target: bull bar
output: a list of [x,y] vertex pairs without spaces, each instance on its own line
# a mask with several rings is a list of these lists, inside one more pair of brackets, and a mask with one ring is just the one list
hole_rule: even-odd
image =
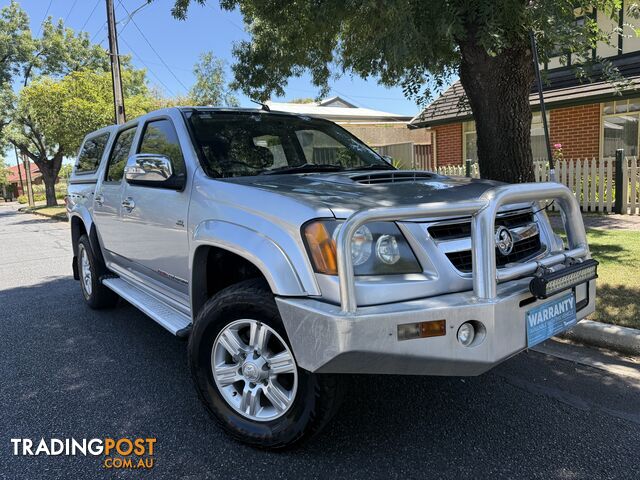
[[[344,223],[337,236],[337,261],[341,309],[343,314],[352,315],[356,313],[358,307],[356,297],[354,272],[351,251],[351,241],[358,228],[367,223],[375,221],[395,221],[444,216],[472,216],[471,227],[473,284],[473,291],[476,298],[489,302],[495,301],[497,297],[497,284],[533,274],[539,267],[550,267],[565,262],[568,258],[579,259],[586,258],[589,254],[584,227],[578,203],[573,193],[566,186],[556,183],[529,183],[499,186],[488,190],[476,201],[427,203],[409,207],[377,208],[359,211],[351,215]],[[552,254],[541,259],[502,268],[498,271],[496,264],[495,239],[495,217],[502,205],[554,199],[560,208],[569,248],[563,252]]]

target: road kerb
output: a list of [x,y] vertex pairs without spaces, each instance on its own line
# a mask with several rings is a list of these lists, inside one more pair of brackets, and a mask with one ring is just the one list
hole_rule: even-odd
[[606,348],[623,353],[634,355],[640,355],[640,330],[636,329],[609,324],[588,320],[582,320],[574,327],[559,336],[585,344]]

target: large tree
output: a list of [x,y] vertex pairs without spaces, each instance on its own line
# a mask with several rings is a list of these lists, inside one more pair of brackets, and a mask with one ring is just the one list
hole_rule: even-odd
[[[12,122],[9,126],[7,134],[11,142],[37,165],[43,176],[47,201],[47,205],[55,205],[55,182],[60,170],[63,158],[75,155],[85,134],[109,124],[113,123],[113,100],[111,74],[105,71],[99,72],[85,70],[71,73],[59,79],[46,76],[39,77],[21,90]],[[128,118],[134,118],[154,109],[156,105],[155,101],[148,92],[144,80],[144,72],[125,69],[122,73]]]
[[[75,33],[61,22],[53,22],[50,17],[43,22],[41,37],[35,38],[30,30],[27,15],[14,0],[0,11],[0,146],[8,142],[33,161],[42,173],[45,187],[47,205],[56,205],[55,184],[64,156],[74,156],[83,135],[94,129],[113,123],[112,90],[106,74],[110,69],[108,53],[101,46],[91,43],[85,32]],[[139,95],[145,97],[149,106],[145,111],[153,108],[147,91],[144,72],[132,70],[128,57],[122,57],[125,80],[125,91],[134,103],[130,111],[127,97],[127,113],[144,112],[135,106]],[[111,115],[105,115],[105,108],[110,111]]]
[[[402,85],[406,95],[424,101],[430,98],[432,92],[459,75],[476,122],[478,155],[482,177],[512,182],[534,181],[530,139],[531,112],[528,100],[534,78],[529,32],[535,32],[542,62],[559,52],[570,52],[577,74],[585,75],[593,61],[592,50],[597,42],[611,42],[611,32],[602,31],[590,13],[594,11],[616,18],[622,2],[618,0],[587,1],[583,0],[328,0],[321,1],[259,0],[220,0],[221,7],[229,10],[240,8],[252,40],[238,42],[233,50],[238,63],[233,66],[237,83],[248,95],[264,99],[273,94],[283,96],[288,79],[308,72],[322,95],[334,76],[346,73],[376,79],[385,85]],[[204,4],[208,0],[175,0],[174,17],[184,19],[190,3]],[[582,14],[585,21],[576,22],[576,16]],[[637,6],[632,5],[630,13],[637,12]],[[614,78],[615,70],[605,68]]]

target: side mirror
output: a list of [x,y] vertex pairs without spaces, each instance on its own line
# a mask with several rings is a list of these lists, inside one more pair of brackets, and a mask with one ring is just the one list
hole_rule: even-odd
[[387,155],[383,155],[382,157],[384,161],[388,163],[389,165],[393,165],[393,158],[391,156]]
[[174,175],[172,164],[169,158],[160,154],[136,154],[128,158],[127,164],[124,170],[125,179],[129,184],[156,187],[160,187],[176,189],[181,189],[185,180]]

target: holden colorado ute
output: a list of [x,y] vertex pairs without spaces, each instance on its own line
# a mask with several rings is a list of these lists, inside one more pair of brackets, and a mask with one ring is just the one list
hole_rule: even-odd
[[[502,184],[493,181],[448,177],[429,172],[399,170],[340,126],[326,120],[254,109],[187,107],[166,109],[88,134],[81,147],[69,185],[67,201],[73,248],[73,271],[88,305],[97,309],[114,307],[122,297],[175,335],[187,339],[190,370],[198,396],[223,429],[245,443],[266,448],[285,447],[318,431],[336,411],[347,374],[479,375],[509,357],[560,332],[594,311],[597,261],[591,260],[579,207],[572,192],[559,183]],[[565,236],[555,235],[545,213],[550,201],[561,209]]]

